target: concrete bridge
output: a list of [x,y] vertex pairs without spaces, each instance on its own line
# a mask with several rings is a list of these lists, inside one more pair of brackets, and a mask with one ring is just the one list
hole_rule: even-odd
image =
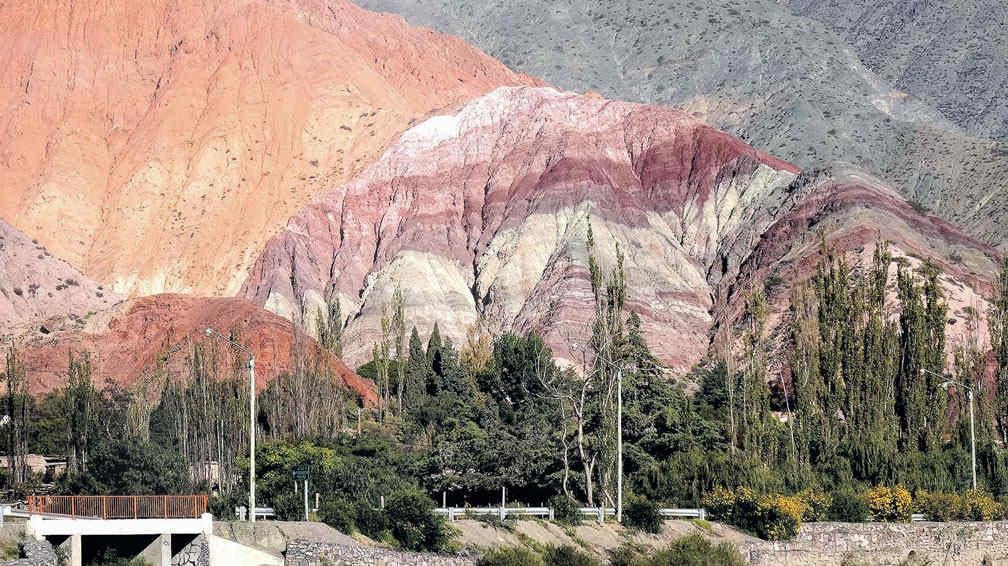
[[80,566],[89,562],[103,552],[113,548],[122,559],[140,558],[155,566],[179,564],[205,565],[242,563],[251,566],[258,564],[276,564],[275,557],[268,555],[259,556],[259,551],[213,536],[213,520],[207,509],[207,495],[183,495],[175,496],[29,496],[27,512],[9,514],[26,518],[26,534],[38,540],[45,540],[64,551],[71,566]]
[[29,496],[26,509],[16,509],[11,505],[0,505],[0,523],[24,521],[24,534],[40,541],[47,541],[62,552],[70,566],[81,566],[89,563],[106,551],[114,549],[119,557],[127,559],[140,558],[153,566],[211,566],[240,564],[244,566],[279,566],[283,564],[282,551],[268,550],[214,535],[214,522],[207,510],[207,495],[153,496]]

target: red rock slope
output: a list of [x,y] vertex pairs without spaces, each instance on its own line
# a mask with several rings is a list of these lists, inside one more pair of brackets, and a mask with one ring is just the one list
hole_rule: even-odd
[[[188,340],[202,340],[207,326],[225,333],[232,332],[256,354],[257,384],[260,389],[274,376],[290,372],[293,366],[292,352],[294,337],[290,322],[242,299],[234,298],[203,299],[176,295],[160,295],[132,300],[83,324],[69,324],[48,329],[48,333],[36,332],[23,339],[23,356],[33,392],[44,392],[61,387],[65,382],[69,354],[90,353],[96,383],[103,384],[108,380],[121,385],[131,386],[141,375],[154,369],[160,356]],[[357,375],[336,358],[327,357],[334,374],[340,376],[344,384],[369,404],[375,401],[373,384]],[[184,377],[187,351],[184,347],[168,358],[167,371]],[[314,341],[309,339],[306,348],[316,348]]]
[[44,246],[18,231],[4,221],[0,219],[0,336],[19,334],[29,329],[37,330],[51,318],[60,318],[68,316],[88,317],[90,313],[105,309],[120,302],[120,297],[84,275],[61,259],[54,257]]
[[603,263],[612,266],[617,242],[625,255],[631,308],[642,315],[651,345],[660,358],[678,370],[688,369],[706,352],[713,325],[738,310],[741,288],[776,269],[789,281],[808,273],[818,249],[820,230],[846,249],[856,249],[879,235],[893,241],[896,254],[959,258],[949,282],[966,302],[978,298],[994,269],[990,250],[941,223],[918,215],[883,184],[855,171],[812,178],[799,177],[796,167],[759,152],[675,109],[617,102],[542,88],[502,88],[474,101],[455,114],[431,118],[403,134],[382,158],[357,178],[317,198],[270,241],[244,286],[244,295],[287,317],[298,316],[302,303],[312,313],[325,297],[338,296],[352,320],[349,332],[360,340],[345,348],[352,362],[362,361],[378,333],[381,312],[397,285],[404,290],[408,319],[426,331],[436,322],[457,343],[478,317],[498,328],[543,330],[556,351],[566,358],[584,339],[592,309],[587,272],[586,232],[590,220]]
[[431,111],[464,102],[499,85],[531,83],[460,40],[408,25],[400,17],[363,11],[345,0],[173,0],[56,2],[28,0],[0,4],[0,215],[90,276],[123,293],[146,294],[168,291],[215,295],[235,293],[265,240],[320,190],[349,178],[376,157],[392,138]]

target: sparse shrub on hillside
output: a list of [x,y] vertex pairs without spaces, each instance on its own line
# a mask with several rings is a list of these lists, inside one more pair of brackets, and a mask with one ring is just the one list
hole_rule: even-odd
[[476,562],[476,566],[545,566],[544,561],[539,556],[528,549],[523,547],[503,547],[490,550]]
[[589,554],[570,545],[564,545],[557,547],[551,547],[546,550],[544,554],[544,561],[547,566],[601,566],[601,562],[597,559]]
[[5,560],[14,560],[18,558],[20,546],[18,540],[14,539],[4,539],[0,541],[0,559]]
[[929,215],[931,212],[929,208],[923,203],[916,199],[910,199],[906,202],[919,214],[924,215]]
[[669,565],[684,566],[742,566],[746,563],[736,547],[727,543],[714,544],[697,532],[676,540],[669,547],[659,550],[644,548],[630,544],[625,544],[610,552],[610,563],[614,566],[665,566]]
[[931,566],[935,563],[931,559],[926,556],[922,556],[912,549],[906,557],[899,564],[899,566]]

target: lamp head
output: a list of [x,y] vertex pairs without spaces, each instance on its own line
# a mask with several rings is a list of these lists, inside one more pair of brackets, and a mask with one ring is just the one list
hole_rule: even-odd
[[948,388],[952,383],[948,381],[944,381],[946,382],[942,382],[940,385],[941,388],[947,390]]

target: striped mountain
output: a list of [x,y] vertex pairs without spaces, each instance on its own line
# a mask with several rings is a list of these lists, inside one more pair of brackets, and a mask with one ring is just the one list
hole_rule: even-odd
[[838,249],[867,255],[878,237],[891,241],[894,253],[916,263],[930,257],[944,269],[953,321],[988,294],[997,252],[938,219],[919,214],[890,187],[857,169],[803,172],[673,108],[618,102],[544,88],[504,87],[471,102],[456,113],[432,117],[409,130],[360,176],[317,197],[270,240],[243,287],[243,295],[285,317],[312,319],[326,300],[339,300],[349,321],[346,351],[351,362],[363,362],[380,331],[381,316],[397,286],[404,294],[408,319],[426,333],[435,323],[458,344],[478,321],[495,330],[540,331],[561,358],[576,358],[588,331],[592,302],[587,272],[587,231],[590,223],[603,265],[613,266],[617,244],[625,256],[630,308],[642,316],[647,338],[660,360],[683,372],[702,359],[718,324],[737,318],[746,292],[776,273],[785,284],[773,289],[774,321],[778,321],[790,284],[812,272],[824,237]]

